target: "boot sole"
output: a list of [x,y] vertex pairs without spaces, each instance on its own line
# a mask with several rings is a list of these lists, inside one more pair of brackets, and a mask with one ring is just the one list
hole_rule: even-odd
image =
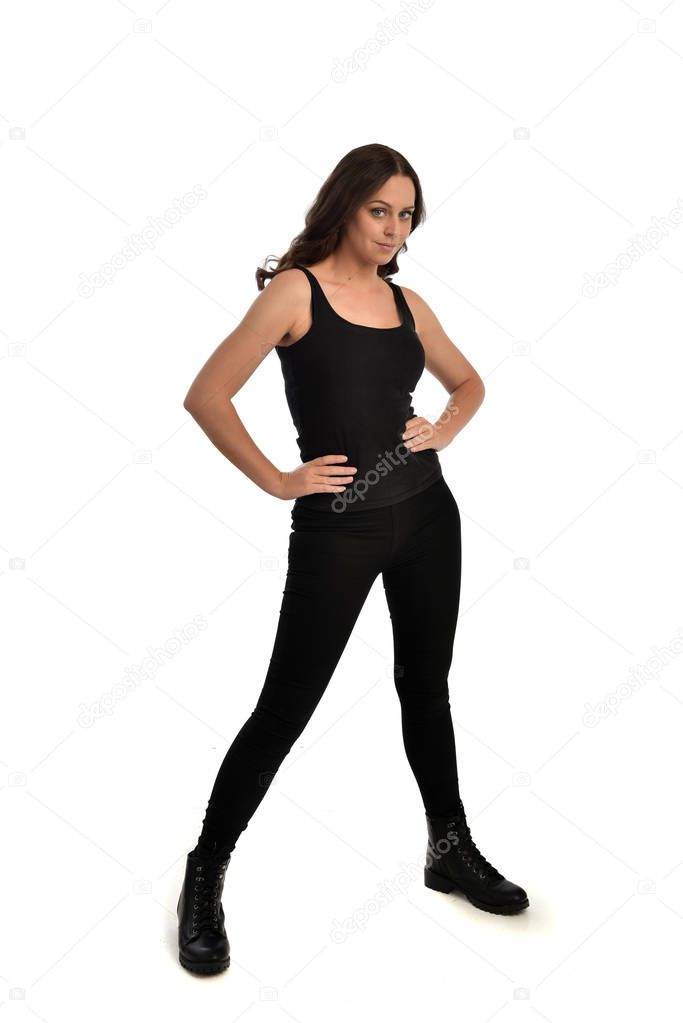
[[431,889],[446,894],[456,891],[462,893],[475,907],[491,913],[507,915],[515,914],[529,906],[528,898],[523,902],[503,904],[495,906],[481,901],[470,894],[452,880],[436,873],[429,868],[424,867],[424,884]]
[[222,960],[203,963],[186,959],[181,952],[179,955],[179,962],[185,969],[192,973],[199,975],[212,975],[220,973],[227,969],[230,964],[230,957],[226,960]]

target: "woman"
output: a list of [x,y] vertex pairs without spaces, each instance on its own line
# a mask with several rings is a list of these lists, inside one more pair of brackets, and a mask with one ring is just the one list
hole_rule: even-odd
[[[459,791],[448,682],[459,602],[461,561],[460,517],[457,504],[443,476],[437,452],[448,445],[479,408],[485,392],[481,378],[446,335],[427,303],[415,292],[389,281],[407,237],[425,217],[418,176],[400,152],[374,143],[350,151],[328,176],[306,218],[305,227],[273,270],[257,269],[259,294],[233,333],[217,348],[193,382],[184,405],[217,448],[263,491],[293,503],[287,574],[274,647],[263,687],[254,710],[229,747],[215,781],[197,845],[188,855],[178,906],[180,963],[194,973],[215,973],[229,966],[229,947],[221,901],[225,872],[237,839],[263,798],[279,766],[310,719],[331,678],[373,582],[381,572],[394,635],[395,684],[401,707],[404,746],[425,807],[428,841],[424,883],[440,892],[461,891],[477,907],[497,913],[514,913],[528,906],[526,891],[504,878],[481,854],[472,840]],[[292,471],[279,471],[256,446],[235,411],[232,398],[274,346],[278,354],[302,462]],[[425,367],[441,381],[449,396],[445,411],[434,424],[413,412],[411,395]]]

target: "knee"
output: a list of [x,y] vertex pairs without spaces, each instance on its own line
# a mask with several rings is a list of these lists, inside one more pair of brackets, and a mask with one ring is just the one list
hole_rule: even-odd
[[447,681],[442,680],[431,684],[422,683],[419,685],[411,684],[397,685],[397,691],[402,708],[414,715],[419,715],[423,717],[429,717],[438,716],[451,711],[449,692]]
[[284,748],[288,751],[303,731],[310,718],[310,714],[307,708],[300,708],[295,711],[290,708],[272,708],[258,703],[248,720],[249,730],[262,736]]

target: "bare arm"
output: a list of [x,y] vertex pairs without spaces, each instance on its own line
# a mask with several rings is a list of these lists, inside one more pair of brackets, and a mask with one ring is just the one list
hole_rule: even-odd
[[434,425],[418,416],[407,421],[404,435],[406,446],[414,451],[432,448],[440,450],[448,445],[473,416],[483,402],[485,390],[483,381],[472,365],[449,338],[429,305],[414,290],[403,287],[415,321],[416,331],[425,350],[425,366],[442,384],[450,396],[445,408]]
[[351,482],[351,467],[332,464],[344,461],[345,455],[326,455],[305,463],[292,472],[281,471],[265,456],[247,431],[234,406],[232,399],[278,342],[292,329],[303,302],[310,301],[310,286],[301,271],[288,270],[276,275],[255,299],[238,325],[211,355],[192,383],[183,405],[219,451],[234,465],[263,490],[276,497],[287,499],[314,492],[340,492],[345,487],[330,484]]

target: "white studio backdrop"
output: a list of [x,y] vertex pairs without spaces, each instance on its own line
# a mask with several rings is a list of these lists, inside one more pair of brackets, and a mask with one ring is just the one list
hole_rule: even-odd
[[[458,2],[230,4],[103,2],[4,4],[0,37],[0,163],[3,225],[0,380],[3,429],[0,593],[4,631],[1,731],[3,848],[0,1005],[26,1019],[114,1021],[140,1010],[167,1018],[336,1020],[375,1019],[380,1012],[484,1021],[671,1018],[683,925],[683,829],[677,807],[681,772],[683,427],[680,301],[683,267],[683,184],[679,100],[683,86],[683,2]],[[462,601],[450,681],[462,791],[475,839],[486,856],[529,892],[530,908],[518,917],[498,918],[423,887],[426,822],[403,750],[388,611],[378,579],[324,698],[235,849],[223,895],[233,959],[228,973],[207,981],[190,976],[177,965],[175,909],[187,851],[194,845],[221,757],[255,704],[267,670],[285,578],[291,506],[263,493],[220,455],[182,407],[194,374],[256,298],[254,271],[267,255],[284,253],[326,175],[347,151],[370,141],[392,145],[413,163],[424,189],[428,221],[409,238],[395,281],[421,293],[486,383],[486,401],[440,458],[464,522]],[[280,469],[297,465],[295,436],[274,351],[234,400],[256,443]],[[415,392],[415,413],[436,419],[447,395],[426,373]]]

